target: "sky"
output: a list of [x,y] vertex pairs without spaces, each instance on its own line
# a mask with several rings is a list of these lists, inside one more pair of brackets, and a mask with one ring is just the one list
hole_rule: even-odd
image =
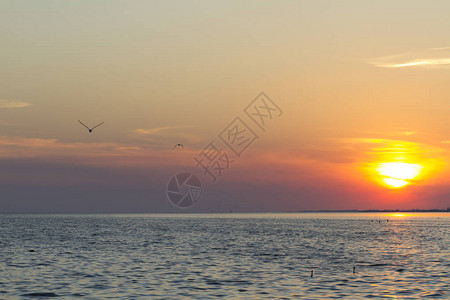
[[[3,0],[0,6],[0,212],[269,212],[309,210],[446,208],[450,206],[450,117],[449,89],[450,60],[449,19],[450,1],[349,1],[157,1],[119,0],[97,1]],[[200,180],[203,190],[201,198],[193,207],[181,209],[169,202],[167,191],[172,176],[183,172],[191,173]],[[203,156],[208,145],[214,145],[232,162],[214,181],[194,159]],[[236,117],[257,137],[238,157],[224,141]],[[258,107],[266,116],[263,130],[244,110],[262,104],[260,94],[277,111]],[[90,133],[77,120],[91,126],[106,122]]]

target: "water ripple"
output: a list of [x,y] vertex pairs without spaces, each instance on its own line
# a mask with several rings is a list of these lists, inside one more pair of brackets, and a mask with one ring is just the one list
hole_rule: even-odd
[[362,214],[344,217],[330,215],[326,216],[301,214],[288,216],[272,215],[216,215],[212,217],[187,215],[0,215],[0,236],[2,236],[0,258],[0,295],[10,297],[47,298],[53,297],[66,298],[143,298],[166,299],[192,298],[213,299],[218,297],[268,299],[385,298],[415,299],[419,298],[444,299],[449,296],[449,217],[442,217],[404,218],[395,219],[385,223],[372,222],[370,218]]

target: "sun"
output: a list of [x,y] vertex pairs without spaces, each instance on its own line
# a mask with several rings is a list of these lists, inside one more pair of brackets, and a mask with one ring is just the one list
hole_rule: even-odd
[[390,162],[386,163],[380,163],[376,169],[378,173],[382,178],[382,182],[386,185],[391,188],[399,188],[404,187],[409,184],[421,174],[423,166],[419,164],[408,163],[402,162]]
[[406,187],[423,185],[425,181],[429,180],[442,169],[444,162],[442,158],[440,149],[425,144],[421,144],[407,141],[383,139],[369,139],[368,142],[376,146],[369,148],[365,158],[366,163],[362,163],[359,165],[362,171],[367,175],[367,179],[385,188],[392,190],[398,190],[402,194],[401,190]]

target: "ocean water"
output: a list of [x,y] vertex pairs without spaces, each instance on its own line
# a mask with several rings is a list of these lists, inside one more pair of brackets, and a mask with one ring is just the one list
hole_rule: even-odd
[[172,215],[153,214],[143,215],[0,215],[0,299],[47,298],[55,297],[95,299],[116,298],[182,299],[214,299],[219,297],[236,299],[349,298],[448,299],[450,288],[450,214],[425,214],[399,216],[360,214],[250,214]]

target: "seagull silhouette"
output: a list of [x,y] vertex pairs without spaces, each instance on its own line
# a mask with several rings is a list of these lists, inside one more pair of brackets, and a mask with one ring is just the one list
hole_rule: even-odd
[[79,120],[78,121],[78,122],[88,129],[91,134],[93,130],[97,127],[103,124],[104,122],[101,123],[91,128],[90,128]]
[[181,146],[183,148],[185,147],[181,144],[177,144],[172,148],[174,149],[179,146]]

